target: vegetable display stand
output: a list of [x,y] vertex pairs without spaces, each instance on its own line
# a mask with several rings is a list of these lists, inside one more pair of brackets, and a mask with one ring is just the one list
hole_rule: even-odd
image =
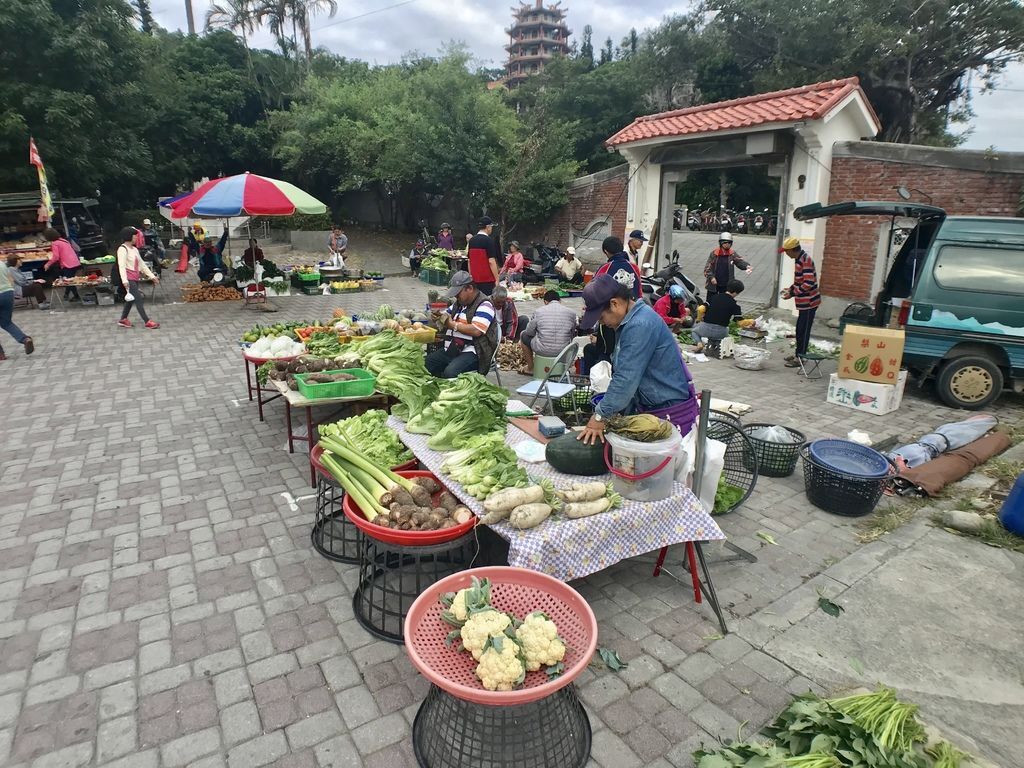
[[353,610],[356,620],[369,632],[380,639],[402,644],[405,619],[413,603],[424,590],[431,591],[431,586],[448,576],[467,569],[479,548],[472,531],[455,539],[437,544],[419,545],[404,545],[383,541],[364,533],[359,560],[359,581],[353,595]]
[[[596,650],[597,622],[587,602],[568,585],[547,575],[521,568],[492,567],[474,569],[450,577],[424,591],[410,610],[405,628],[406,649],[413,664],[433,684],[413,721],[413,748],[419,765],[434,768],[583,768],[590,758],[592,735],[589,720],[572,683],[586,667]],[[521,688],[510,691],[486,691],[474,674],[476,663],[468,654],[458,652],[444,642],[452,627],[442,621],[438,595],[468,587],[473,577],[490,579],[492,604],[498,609],[521,615],[542,610],[557,626],[567,648],[562,674],[549,678],[545,671],[528,672]]]
[[272,360],[286,362],[295,359],[299,356],[294,356],[279,358],[267,358],[253,357],[243,350],[243,361],[245,366],[248,400],[253,401],[253,393],[256,393],[256,400],[258,407],[259,418],[261,422],[265,420],[263,406],[268,403],[281,397],[282,393],[273,394],[268,397],[263,396],[264,392],[273,391],[260,384],[257,374],[257,370],[261,365]]
[[[801,448],[806,439],[803,433],[791,428],[763,423],[753,423],[744,426],[744,432],[752,444],[757,459],[747,459],[747,463],[760,474],[769,477],[788,477],[794,472]],[[783,430],[790,438],[790,442],[775,442],[759,437],[759,431],[774,427]]]
[[360,530],[348,520],[343,511],[344,492],[335,479],[319,460],[324,450],[318,446],[311,451],[310,462],[316,472],[317,488],[314,524],[311,531],[311,544],[318,553],[329,560],[349,564],[358,564],[363,543],[363,536]]

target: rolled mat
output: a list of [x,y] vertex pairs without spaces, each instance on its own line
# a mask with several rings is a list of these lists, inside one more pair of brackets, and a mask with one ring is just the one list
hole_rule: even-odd
[[899,480],[911,485],[928,496],[933,496],[949,484],[958,481],[970,473],[973,469],[1010,446],[1010,439],[1005,432],[996,431],[957,449],[948,452],[915,468],[905,470],[899,474]]

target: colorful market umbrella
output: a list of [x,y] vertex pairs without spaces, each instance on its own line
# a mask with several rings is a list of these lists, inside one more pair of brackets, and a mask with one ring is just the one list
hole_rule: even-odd
[[309,214],[324,214],[327,209],[326,205],[290,183],[248,173],[211,180],[193,192],[161,202],[160,206],[170,208],[173,218],[196,217],[228,217],[245,215],[286,216],[296,213]]

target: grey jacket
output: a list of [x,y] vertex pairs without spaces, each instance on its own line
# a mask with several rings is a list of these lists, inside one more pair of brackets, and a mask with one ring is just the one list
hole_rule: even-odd
[[544,356],[557,356],[570,341],[576,337],[579,319],[576,313],[557,300],[538,308],[533,314],[523,335],[531,339],[531,347],[535,353]]

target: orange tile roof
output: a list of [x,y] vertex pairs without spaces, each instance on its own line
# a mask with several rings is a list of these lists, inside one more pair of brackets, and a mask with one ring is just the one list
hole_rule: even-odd
[[779,91],[640,117],[607,140],[605,146],[612,147],[646,139],[725,131],[775,123],[784,123],[822,118],[851,93],[859,92],[877,125],[877,119],[855,76]]

